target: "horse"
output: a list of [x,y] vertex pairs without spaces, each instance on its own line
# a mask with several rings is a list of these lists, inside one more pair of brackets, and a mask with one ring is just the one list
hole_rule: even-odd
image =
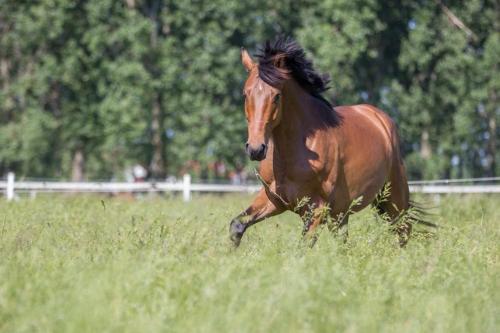
[[[386,113],[371,105],[332,106],[322,95],[328,88],[329,78],[315,71],[312,61],[308,60],[302,47],[291,37],[280,37],[272,41],[267,41],[257,54],[256,62],[245,49],[241,48],[241,61],[248,74],[243,91],[248,134],[245,150],[251,160],[260,161],[257,175],[263,186],[249,207],[231,221],[229,227],[230,238],[236,247],[249,227],[267,218],[289,210],[301,216],[304,221],[304,237],[316,240],[315,230],[328,219],[337,221],[337,226],[346,236],[349,215],[373,204],[378,212],[390,218],[391,224],[403,219],[395,229],[402,247],[406,244],[412,229],[411,221],[400,218],[410,209],[409,190],[405,169],[399,146],[400,140],[395,123]],[[385,188],[387,193],[384,201],[376,199]],[[306,197],[307,204],[299,205]]]

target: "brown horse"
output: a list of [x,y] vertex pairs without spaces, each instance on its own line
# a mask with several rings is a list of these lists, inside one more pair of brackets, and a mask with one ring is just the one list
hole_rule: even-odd
[[[399,139],[395,125],[388,115],[371,105],[338,106],[334,108],[321,95],[327,88],[328,80],[315,71],[311,62],[306,59],[303,49],[292,38],[279,38],[273,42],[268,41],[258,55],[258,62],[253,61],[246,50],[242,49],[241,56],[243,64],[249,74],[244,87],[245,111],[248,127],[248,140],[246,144],[246,151],[250,159],[260,161],[259,177],[264,185],[250,206],[230,223],[230,238],[237,247],[247,227],[289,209],[296,212],[305,220],[304,235],[315,236],[314,230],[325,220],[325,214],[317,213],[326,210],[335,220],[342,216],[339,227],[347,227],[349,213],[362,209],[374,201],[386,184],[390,183],[387,201],[376,203],[377,210],[388,215],[394,222],[410,208],[409,191],[405,170],[399,148]],[[411,223],[405,220],[396,230],[400,238],[400,244],[405,245],[411,231]],[[303,198],[309,198],[308,206],[296,207]],[[358,198],[362,198],[356,207],[350,209],[351,203]],[[307,213],[312,206],[315,213]]]

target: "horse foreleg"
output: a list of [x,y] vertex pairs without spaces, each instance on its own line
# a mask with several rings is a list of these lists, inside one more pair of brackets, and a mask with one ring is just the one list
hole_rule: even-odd
[[318,239],[317,228],[320,224],[326,222],[326,219],[329,213],[329,211],[323,201],[315,200],[310,204],[306,207],[304,207],[300,213],[300,215],[304,223],[304,226],[302,234],[303,235],[303,239],[310,242],[310,247],[313,247],[317,240]]
[[330,217],[331,217],[331,221],[329,222],[328,227],[329,231],[335,236],[339,236],[345,244],[347,242],[348,234],[348,227],[349,213],[340,213],[336,214],[332,213]]
[[239,246],[242,237],[248,227],[265,219],[283,212],[285,209],[277,207],[274,203],[270,201],[264,189],[262,189],[255,198],[251,205],[243,212],[232,220],[229,227],[230,237],[231,240],[236,247]]

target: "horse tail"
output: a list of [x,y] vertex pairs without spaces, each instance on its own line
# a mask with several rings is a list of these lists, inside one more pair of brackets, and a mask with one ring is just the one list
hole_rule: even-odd
[[438,225],[427,220],[433,215],[429,211],[429,207],[423,204],[417,202],[411,199],[409,202],[408,216],[411,221],[416,224],[420,224],[429,227],[436,228],[440,227]]

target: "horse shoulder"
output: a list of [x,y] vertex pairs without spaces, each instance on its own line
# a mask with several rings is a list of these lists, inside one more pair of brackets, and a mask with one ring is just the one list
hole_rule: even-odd
[[315,179],[322,192],[322,197],[329,197],[334,190],[339,168],[341,162],[339,145],[340,138],[338,132],[335,128],[330,128],[328,129],[319,131],[312,136],[306,139],[306,147],[308,148],[309,152],[308,166],[310,171],[310,179]]

